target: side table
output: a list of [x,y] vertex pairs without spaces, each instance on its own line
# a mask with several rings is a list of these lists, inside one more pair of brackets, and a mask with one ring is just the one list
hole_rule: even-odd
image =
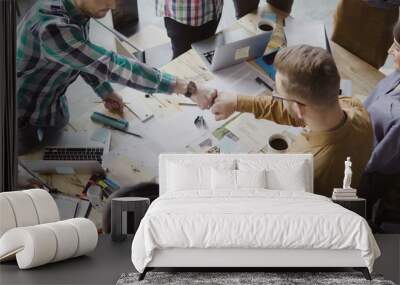
[[134,197],[120,197],[118,198],[113,198],[111,202],[111,237],[113,241],[121,241],[125,240],[128,234],[135,234],[139,226],[141,220],[144,216],[150,204],[150,198]]
[[347,209],[356,213],[361,216],[361,217],[366,218],[366,200],[362,198],[342,199],[333,199],[332,197],[332,201],[337,204],[338,204]]

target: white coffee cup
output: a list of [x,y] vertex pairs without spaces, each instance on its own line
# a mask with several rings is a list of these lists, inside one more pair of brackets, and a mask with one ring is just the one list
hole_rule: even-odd
[[267,19],[262,19],[258,22],[257,26],[257,30],[260,32],[273,32],[273,31],[275,28],[275,23]]

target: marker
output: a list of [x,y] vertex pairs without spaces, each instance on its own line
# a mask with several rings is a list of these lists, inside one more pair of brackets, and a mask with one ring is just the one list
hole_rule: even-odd
[[101,186],[103,188],[107,188],[108,186],[103,180],[99,180],[98,182],[97,180],[97,185]]
[[104,181],[106,184],[114,190],[116,190],[120,188],[120,187],[116,182],[109,178],[105,178]]

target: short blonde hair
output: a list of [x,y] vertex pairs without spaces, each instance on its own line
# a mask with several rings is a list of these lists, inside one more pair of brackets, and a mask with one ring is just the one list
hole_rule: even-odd
[[279,51],[274,61],[277,71],[286,77],[282,81],[282,86],[288,94],[300,99],[305,103],[322,106],[327,106],[337,101],[339,93],[340,83],[340,76],[333,58],[330,53],[323,49],[318,47],[314,47],[306,45],[300,45],[286,48]]

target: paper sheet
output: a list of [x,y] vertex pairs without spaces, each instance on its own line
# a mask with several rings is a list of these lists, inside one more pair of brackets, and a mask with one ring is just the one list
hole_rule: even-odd
[[119,92],[120,96],[122,97],[125,104],[125,109],[126,109],[134,114],[143,122],[148,120],[152,118],[153,114],[148,105],[148,100],[146,100],[145,93],[144,93],[128,87],[120,91]]
[[264,86],[258,84],[255,80],[258,77],[262,78],[265,77],[255,70],[246,62],[221,70],[214,73],[215,77],[214,79],[206,83],[207,87],[218,89],[216,90],[238,93],[244,95],[256,95],[266,91]]
[[255,119],[253,114],[243,114],[226,126],[226,128],[239,138],[240,144],[243,150],[247,152],[259,152],[267,143],[268,138],[272,135],[276,133],[281,133],[289,128],[289,126],[279,125],[271,121],[265,120],[259,120]]
[[105,144],[106,144],[111,134],[110,135],[110,130],[103,128],[96,128],[92,133],[90,139],[93,141],[99,142]]
[[[182,111],[179,105],[179,102],[192,102],[191,100],[184,96],[171,95],[167,94],[160,94],[156,93],[147,95],[144,93],[130,88],[126,88],[119,92],[123,96],[124,100],[127,104],[128,110],[131,109],[136,114],[135,110],[142,111],[138,113],[150,114],[148,118],[154,117],[160,119],[167,117],[172,115],[178,111]],[[139,108],[138,103],[143,107]],[[141,121],[148,121],[146,119]]]
[[218,140],[214,137],[208,133],[207,133],[203,135],[190,142],[185,148],[187,152],[200,153],[219,153],[220,149],[218,145]]
[[[170,152],[185,151],[187,145],[197,138],[205,134],[211,135],[212,131],[224,123],[224,121],[216,122],[211,112],[207,110],[203,111],[196,107],[187,107],[171,116],[160,120],[149,121],[149,122],[145,124],[143,132],[145,132],[147,138],[159,143],[163,151]],[[207,125],[207,129],[197,128],[194,123],[195,120],[198,115],[202,115]]]
[[144,142],[131,142],[128,141],[103,156],[103,166],[106,170],[110,178],[118,182],[121,187],[123,187],[136,184],[141,182],[154,180],[158,173],[158,160],[159,150],[154,146],[150,146]]
[[343,96],[347,96],[351,97],[353,95],[352,92],[352,82],[351,80],[341,79],[340,84],[340,88],[341,94],[339,95]]
[[93,108],[90,108],[79,116],[75,116],[70,118],[70,124],[75,131],[87,131],[92,130],[96,128],[102,127],[104,125],[93,122],[89,117],[95,112],[99,112],[108,116],[119,119],[122,118],[129,122],[129,126],[127,130],[134,132],[135,125],[141,122],[140,121],[137,116],[125,108],[123,116],[118,115],[110,112],[105,108],[102,102],[97,101],[93,103]]
[[228,134],[227,134],[219,141],[218,145],[221,153],[232,153],[239,152],[239,151],[242,147],[240,143],[240,139],[236,140],[233,138]]
[[287,17],[285,20],[285,33],[288,47],[293,46],[300,44],[306,44],[312,46],[320,47],[324,49],[328,49],[327,44],[325,31],[325,27],[323,22],[310,19],[303,19],[299,18]]

